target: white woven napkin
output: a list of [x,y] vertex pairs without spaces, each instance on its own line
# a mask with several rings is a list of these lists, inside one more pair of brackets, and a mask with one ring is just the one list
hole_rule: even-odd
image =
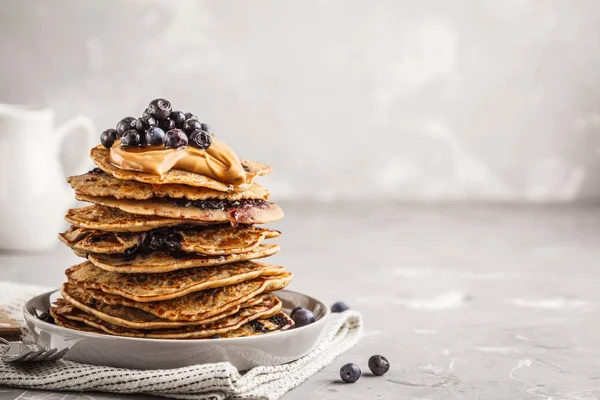
[[[209,400],[239,399],[276,400],[330,363],[336,357],[351,348],[359,339],[362,328],[362,318],[357,311],[347,311],[340,314],[331,314],[320,339],[308,355],[296,361],[281,366],[256,367],[242,375],[229,363],[206,364],[174,369],[160,370],[136,370],[88,365],[62,360],[54,363],[34,364],[21,366],[3,363],[0,358],[0,385],[34,389],[77,391],[91,391],[125,393],[139,393],[176,398]],[[43,287],[4,282],[0,282],[0,306],[6,310],[11,317],[25,327],[22,312],[23,303],[31,297],[52,289]],[[26,332],[23,340],[30,340],[31,336]],[[8,350],[0,344],[0,354]]]

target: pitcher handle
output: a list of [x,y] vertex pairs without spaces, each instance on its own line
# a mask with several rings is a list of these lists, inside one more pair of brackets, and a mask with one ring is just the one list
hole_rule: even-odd
[[[77,131],[83,131],[85,136],[83,143],[84,148],[78,150],[73,157],[76,157],[75,168],[75,173],[82,173],[86,171],[90,162],[89,155],[89,150],[99,142],[99,137],[97,137],[95,125],[90,118],[83,116],[76,116],[65,123],[56,129],[58,135],[61,143],[65,141],[68,136]],[[67,170],[64,174],[68,175]]]

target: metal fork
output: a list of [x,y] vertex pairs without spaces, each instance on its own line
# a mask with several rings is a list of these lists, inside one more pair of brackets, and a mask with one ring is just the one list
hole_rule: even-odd
[[[69,348],[66,348],[60,351],[53,349],[46,350],[42,349],[38,350],[33,349],[22,343],[12,343],[0,337],[0,343],[3,343],[9,346],[8,352],[3,355],[2,360],[7,363],[25,363],[48,362],[59,360],[68,352]],[[23,351],[20,349],[23,345],[27,347],[27,350]]]

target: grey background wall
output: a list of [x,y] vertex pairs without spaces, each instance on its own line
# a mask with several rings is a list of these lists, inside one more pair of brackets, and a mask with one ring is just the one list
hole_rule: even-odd
[[588,200],[600,197],[600,12],[600,2],[593,0],[485,0],[365,1],[353,0],[157,1],[4,0],[0,2],[0,102],[39,103],[56,109],[59,122],[74,114],[87,114],[95,120],[99,129],[111,126],[124,115],[139,115],[149,100],[161,96],[170,99],[176,107],[196,112],[244,157],[272,164],[277,172],[265,182],[279,199],[320,200],[474,200],[555,201]]

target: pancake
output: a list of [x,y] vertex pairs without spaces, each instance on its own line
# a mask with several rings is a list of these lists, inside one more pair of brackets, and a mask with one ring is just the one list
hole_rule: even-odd
[[67,180],[77,195],[94,196],[111,196],[120,199],[124,198],[140,200],[144,200],[158,197],[183,198],[190,200],[196,200],[217,199],[234,201],[244,199],[256,199],[267,200],[269,196],[268,190],[256,183],[252,184],[248,189],[241,192],[224,192],[206,188],[175,184],[154,185],[130,180],[121,180],[97,168],[83,175],[71,176]]
[[77,200],[119,209],[128,213],[137,215],[154,216],[191,221],[216,222],[220,223],[227,222],[234,224],[264,224],[277,221],[283,218],[283,212],[280,207],[273,203],[260,200],[241,200],[233,202],[207,200],[197,205],[190,205],[191,201],[182,202],[186,205],[181,205],[181,199],[170,199],[166,198],[143,200],[119,199],[109,196],[105,197],[76,195]]
[[147,273],[151,274],[160,273],[184,269],[219,265],[267,257],[277,253],[280,250],[278,244],[262,244],[248,252],[240,254],[218,255],[206,255],[195,253],[186,253],[180,252],[176,253],[162,252],[140,253],[131,255],[99,254],[89,253],[86,258],[99,268],[109,271],[124,273]]
[[277,276],[261,277],[235,284],[222,287],[204,290],[168,300],[149,302],[139,302],[116,295],[103,292],[99,290],[89,290],[89,292],[96,300],[106,304],[134,307],[152,314],[159,318],[174,321],[199,321],[219,313],[223,310],[243,303],[259,295],[282,289],[288,285],[292,278],[292,273],[285,273]]
[[85,253],[121,254],[140,246],[154,250],[167,250],[199,253],[208,255],[237,254],[253,250],[265,239],[279,236],[280,232],[270,229],[245,225],[234,228],[229,225],[219,225],[208,227],[192,227],[158,228],[152,231],[135,233],[108,232],[72,226],[64,233],[59,234],[60,240],[72,249]]
[[188,225],[200,226],[213,225],[209,222],[195,221],[182,221],[178,219],[174,219],[154,216],[146,216],[129,214],[116,208],[97,206],[94,205],[75,209],[70,209],[65,216],[66,221],[77,227],[113,232],[141,232],[150,230],[161,227],[168,227],[180,225],[184,223]]
[[88,289],[94,289],[124,297],[139,302],[149,302],[177,298],[193,292],[231,285],[264,276],[273,276],[285,273],[284,267],[249,261],[218,266],[187,269],[169,272],[162,274],[123,274],[106,271],[96,267],[91,262],[87,261],[69,268],[66,272],[69,283]]
[[105,172],[114,176],[115,178],[123,180],[132,180],[144,183],[156,185],[169,184],[180,184],[197,187],[203,187],[224,192],[234,192],[246,190],[250,188],[256,177],[269,174],[272,170],[269,166],[255,162],[242,160],[241,162],[246,174],[246,183],[238,186],[234,186],[226,183],[220,182],[209,177],[191,172],[176,169],[172,169],[163,176],[159,176],[143,172],[126,170],[121,169],[113,165],[110,161],[110,151],[101,145],[91,149],[90,156],[95,164]]
[[189,339],[208,338],[217,335],[222,335],[240,328],[246,324],[260,318],[266,319],[280,313],[281,303],[276,297],[271,298],[256,305],[244,308],[235,314],[205,325],[188,326],[168,329],[144,330],[140,330],[120,327],[109,323],[76,308],[68,308],[64,306],[55,306],[51,308],[51,315],[55,315],[62,319],[68,319],[83,322],[88,325],[101,330],[112,335],[134,337],[164,339]]
[[257,305],[262,302],[270,299],[271,295],[264,295],[255,297],[241,304],[235,305],[233,307],[221,309],[219,313],[197,321],[172,321],[159,318],[147,312],[136,308],[119,305],[114,305],[106,304],[96,300],[89,291],[71,284],[64,284],[62,288],[62,294],[65,300],[79,309],[100,319],[107,322],[121,327],[146,330],[151,329],[162,329],[173,328],[196,325],[203,325],[214,322],[237,313],[243,308]]
[[[106,323],[101,320],[74,307],[62,299],[57,299],[56,305],[50,309],[50,313],[54,319],[57,325],[71,329],[100,334],[114,334],[96,327]],[[242,337],[251,336],[285,330],[293,327],[293,322],[284,312],[279,312],[269,317],[256,319],[242,325],[238,328],[203,338],[209,339]],[[168,339],[168,337],[160,337],[163,339]]]

